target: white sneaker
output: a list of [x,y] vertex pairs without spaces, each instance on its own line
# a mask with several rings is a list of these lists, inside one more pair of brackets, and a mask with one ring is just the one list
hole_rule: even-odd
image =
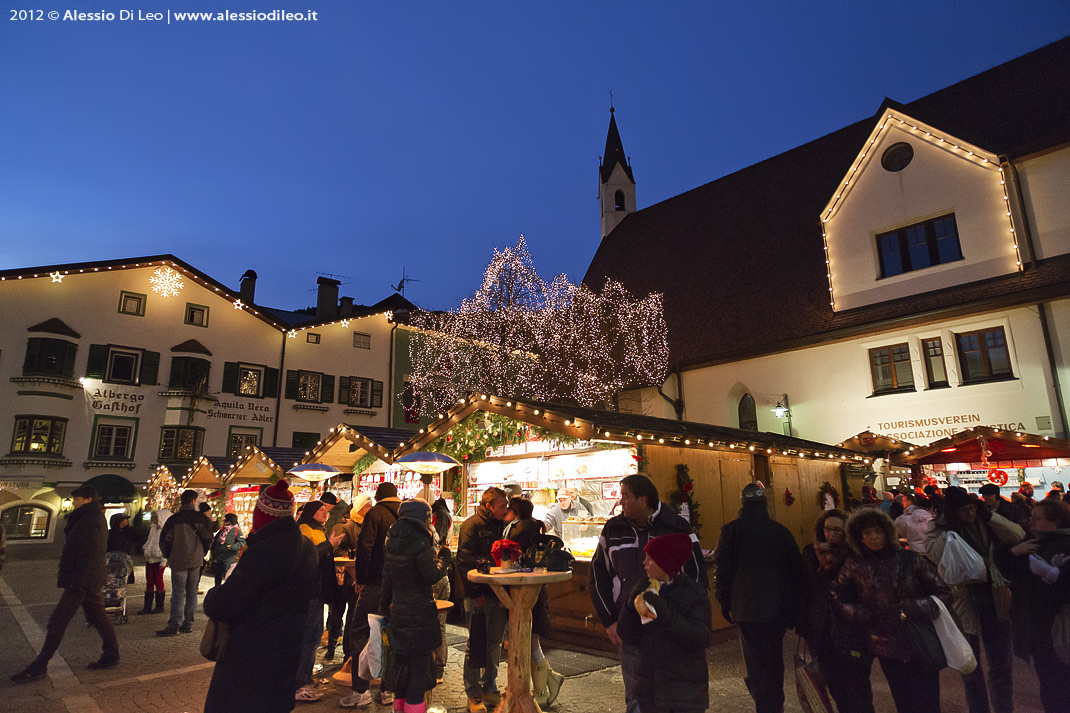
[[394,693],[389,691],[384,691],[380,689],[377,696],[378,703],[385,706],[392,704],[395,698]]
[[320,700],[324,697],[324,693],[309,686],[301,686],[295,693],[295,701],[300,702],[312,702]]
[[370,689],[361,693],[353,692],[339,701],[339,705],[344,708],[367,708],[372,702],[372,693]]

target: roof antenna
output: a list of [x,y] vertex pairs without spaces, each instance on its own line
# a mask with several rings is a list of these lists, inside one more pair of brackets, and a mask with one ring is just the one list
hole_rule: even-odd
[[407,277],[405,268],[403,265],[403,276],[397,285],[391,285],[392,289],[400,294],[404,297],[405,288],[407,283],[418,281],[418,279]]

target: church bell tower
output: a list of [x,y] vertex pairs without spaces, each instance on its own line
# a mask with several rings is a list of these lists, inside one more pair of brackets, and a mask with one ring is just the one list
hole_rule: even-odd
[[611,116],[604,153],[599,166],[599,201],[601,213],[601,236],[603,240],[629,213],[636,211],[635,184],[630,163],[626,157],[614,115],[614,110],[611,106]]

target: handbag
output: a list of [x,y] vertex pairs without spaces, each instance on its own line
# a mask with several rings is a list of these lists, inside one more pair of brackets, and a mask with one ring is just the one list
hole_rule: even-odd
[[826,685],[820,675],[818,668],[808,644],[800,636],[794,658],[796,689],[800,704],[805,713],[833,713],[833,708],[830,701]]
[[533,568],[543,568],[549,571],[570,571],[575,558],[569,550],[564,547],[564,541],[560,538],[553,535],[540,534],[533,537],[533,544],[525,555],[525,559]]
[[949,531],[946,535],[946,543],[938,567],[938,572],[946,583],[953,586],[987,581],[986,568],[983,558],[955,532]]
[[229,636],[229,625],[209,618],[201,640],[199,649],[202,656],[210,661],[217,662],[224,656],[227,648]]
[[948,610],[939,598],[931,596],[941,613],[933,623],[944,653],[948,666],[964,674],[971,674],[977,668],[977,660],[971,647]]
[[[921,621],[907,618],[901,614],[903,628],[912,653],[912,662],[926,668],[940,670],[947,666],[947,662],[941,642],[932,621]],[[907,565],[905,561],[907,555],[901,553],[899,560],[897,599],[901,600],[906,581]]]
[[1064,665],[1070,665],[1070,603],[1064,603],[1060,608],[1056,614],[1053,621],[1051,634],[1053,646],[1056,656]]

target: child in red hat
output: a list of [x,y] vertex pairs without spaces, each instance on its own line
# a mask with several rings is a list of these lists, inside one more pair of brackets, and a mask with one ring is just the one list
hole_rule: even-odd
[[712,621],[708,590],[681,573],[693,551],[692,535],[676,533],[651,538],[644,549],[646,557],[643,563],[649,579],[640,582],[627,602],[619,620],[617,632],[621,639],[638,647],[635,676],[635,693],[641,710],[663,713],[697,713],[709,707],[708,676],[705,650],[711,643]]

